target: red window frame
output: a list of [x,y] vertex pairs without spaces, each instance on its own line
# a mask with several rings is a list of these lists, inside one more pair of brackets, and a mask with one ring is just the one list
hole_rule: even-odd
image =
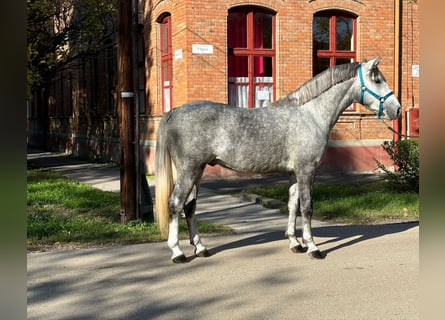
[[[315,45],[315,27],[313,24],[313,77],[324,70],[318,70],[316,65],[317,59],[329,59],[329,67],[331,67],[345,62],[340,62],[340,59],[348,59],[352,62],[356,61],[357,35],[357,17],[349,13],[338,11],[325,11],[314,14],[314,24],[316,17],[322,17],[330,19],[328,28],[329,36],[329,49],[322,49],[318,50]],[[345,18],[352,19],[352,28],[351,50],[337,50],[337,18]],[[355,102],[345,110],[348,111],[355,111],[356,109]]]
[[[241,36],[246,43],[246,47],[230,47],[230,42],[231,32],[239,34],[240,32],[244,32],[243,28],[235,28],[231,31],[229,21],[228,19],[228,53],[229,57],[228,61],[229,77],[229,84],[244,85],[248,85],[247,104],[248,108],[253,108],[255,103],[255,90],[256,86],[272,86],[272,93],[271,100],[275,100],[275,57],[276,53],[275,34],[275,13],[268,10],[255,7],[239,7],[229,10],[229,19],[231,14],[246,14],[246,24],[245,37]],[[255,14],[264,14],[271,15],[272,19],[271,24],[272,29],[271,34],[272,39],[271,48],[266,48],[256,47],[255,30]],[[248,80],[245,82],[230,81],[231,57],[247,57],[247,76]],[[266,81],[256,80],[255,74],[255,60],[258,61],[263,60],[262,63],[264,63],[264,58],[271,58],[272,77],[272,81]],[[254,59],[258,57],[263,57],[263,59]]]
[[[172,108],[173,86],[173,63],[172,44],[171,21],[171,16],[166,14],[160,21],[160,39],[161,73],[161,80],[162,112],[169,112]],[[166,92],[170,92],[167,97]]]
[[[314,58],[326,58],[330,59],[330,67],[336,65],[336,59],[352,59],[352,61],[356,61],[356,51],[357,43],[356,39],[357,21],[356,16],[346,13],[337,11],[333,12],[329,11],[315,14],[316,17],[325,17],[329,18],[329,50],[316,50],[314,47]],[[337,32],[336,23],[338,17],[348,18],[352,19],[353,25],[352,50],[336,50]]]

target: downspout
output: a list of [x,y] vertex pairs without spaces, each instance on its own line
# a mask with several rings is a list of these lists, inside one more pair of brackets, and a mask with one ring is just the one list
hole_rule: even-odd
[[[401,67],[400,56],[401,51],[400,34],[400,24],[401,4],[400,0],[395,0],[395,25],[394,40],[395,46],[394,55],[394,90],[396,97],[400,100],[401,96],[400,79],[400,71]],[[398,141],[402,132],[402,118],[404,117],[403,106],[402,107],[402,113],[401,118],[393,120],[393,126],[399,134],[393,134],[393,140]]]

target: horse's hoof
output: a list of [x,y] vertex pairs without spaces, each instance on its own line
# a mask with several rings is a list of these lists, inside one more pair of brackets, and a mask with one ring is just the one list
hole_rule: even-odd
[[323,259],[324,257],[319,250],[314,251],[308,253],[308,254],[310,258],[317,259]]
[[307,247],[304,247],[300,245],[296,245],[298,246],[291,247],[290,250],[294,253],[305,253],[307,251]]
[[183,253],[182,255],[172,258],[172,262],[175,263],[183,263],[187,262],[187,259],[185,255]]
[[206,249],[197,253],[195,253],[195,256],[198,257],[209,257],[210,255],[209,251]]

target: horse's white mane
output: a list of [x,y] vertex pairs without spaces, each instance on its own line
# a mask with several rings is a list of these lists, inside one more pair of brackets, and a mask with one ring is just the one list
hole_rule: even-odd
[[357,61],[353,63],[345,64],[335,66],[328,69],[310,79],[297,89],[289,94],[285,97],[269,105],[275,106],[285,106],[289,105],[296,106],[300,106],[315,98],[330,88],[334,85],[350,79],[356,75],[359,64]]

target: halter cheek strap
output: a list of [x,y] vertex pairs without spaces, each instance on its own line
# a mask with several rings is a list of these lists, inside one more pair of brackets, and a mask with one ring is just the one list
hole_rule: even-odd
[[378,100],[379,100],[379,110],[377,115],[379,120],[380,119],[383,112],[383,106],[386,99],[395,94],[391,91],[384,96],[383,97],[379,95],[370,89],[365,86],[363,76],[362,70],[362,66],[360,65],[358,69],[358,72],[360,81],[361,89],[360,100],[360,104],[364,104],[364,98],[365,92],[367,92]]

